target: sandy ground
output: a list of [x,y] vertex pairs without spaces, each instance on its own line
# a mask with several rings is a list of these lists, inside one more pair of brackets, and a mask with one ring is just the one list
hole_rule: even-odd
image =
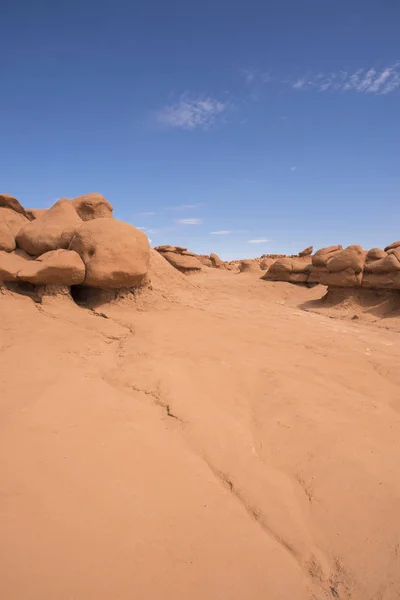
[[165,283],[133,302],[128,300],[91,311],[64,299],[37,304],[23,295],[0,294],[0,598],[6,600],[321,600],[327,598],[362,600],[400,599],[400,333],[359,320],[341,320],[307,310],[324,291],[262,281],[255,276],[209,270],[204,274],[186,279],[187,283],[171,298]]

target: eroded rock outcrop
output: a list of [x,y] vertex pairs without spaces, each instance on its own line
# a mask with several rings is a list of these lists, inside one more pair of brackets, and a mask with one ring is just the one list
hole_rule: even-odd
[[[112,218],[112,207],[101,194],[91,194],[76,198],[72,201],[65,198],[58,201],[49,209],[24,209],[16,198],[3,193],[0,197],[0,284],[4,283],[18,290],[18,286],[32,285],[32,298],[37,301],[49,294],[53,296],[63,289],[63,296],[73,286],[95,291],[100,288],[104,290],[135,289],[143,284],[149,267],[150,249],[147,237],[143,232],[128,224]],[[183,249],[188,260],[196,257]]]
[[67,249],[72,239],[79,228],[82,224],[82,221],[71,203],[68,199],[60,199],[40,218],[29,222],[21,229],[16,237],[17,246],[34,256],[38,256],[48,251],[60,249]]
[[86,268],[84,284],[91,287],[97,287],[105,289],[126,288],[140,284],[147,272],[149,264],[150,248],[147,236],[140,230],[127,223],[112,219],[100,218],[83,222],[70,243],[69,250],[75,251],[81,258]]
[[197,255],[187,250],[187,248],[176,246],[165,245],[156,247],[155,250],[161,254],[170,264],[180,271],[187,274],[200,271],[202,268],[202,263]]
[[91,193],[74,198],[71,202],[77,213],[82,220],[85,221],[102,218],[112,218],[113,209],[111,204],[107,201],[105,197],[98,193]]
[[260,273],[261,271],[260,267],[257,261],[255,260],[242,260],[239,265],[239,272],[242,273]]
[[340,245],[323,248],[319,250],[312,256],[305,256],[297,259],[289,258],[278,259],[271,267],[263,279],[278,281],[286,281],[294,283],[316,284],[320,283],[331,288],[358,288],[363,287],[373,289],[400,289],[400,242],[395,242],[384,249],[373,248],[367,252],[360,245],[351,245],[344,249]]

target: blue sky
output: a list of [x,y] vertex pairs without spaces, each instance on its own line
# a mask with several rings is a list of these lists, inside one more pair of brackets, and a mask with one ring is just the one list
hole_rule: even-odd
[[380,247],[400,238],[400,2],[396,0],[304,0],[220,0],[196,2],[149,0],[145,3],[101,0],[63,3],[2,0],[1,7],[2,38],[0,92],[0,190],[15,195],[27,207],[47,207],[56,199],[99,190],[113,203],[115,216],[145,229],[154,244],[182,244],[197,252],[217,252],[226,259],[260,255],[269,252],[295,252],[312,243],[316,247],[338,243]]

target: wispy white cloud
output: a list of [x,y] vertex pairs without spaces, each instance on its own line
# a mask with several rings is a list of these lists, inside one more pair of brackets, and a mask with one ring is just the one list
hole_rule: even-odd
[[199,225],[203,223],[203,220],[200,218],[183,218],[185,219],[181,219],[177,220],[177,224],[178,223],[186,225]]
[[296,171],[297,167],[295,166],[291,166],[290,169],[291,173],[292,172]]
[[219,231],[214,231],[210,232],[210,235],[228,235],[232,233],[232,231],[230,230],[217,230]]
[[320,92],[335,91],[351,91],[360,93],[379,94],[387,94],[394,91],[400,87],[400,61],[393,65],[385,67],[379,71],[375,68],[361,68],[353,72],[343,71],[328,73],[321,73],[302,76],[291,83],[293,89],[300,90],[310,88]]
[[261,70],[257,68],[246,68],[242,70],[242,74],[247,84],[256,83],[267,83],[272,79],[269,73],[265,71]]
[[249,245],[250,244],[260,244],[268,242],[269,240],[265,238],[258,238],[260,239],[256,239],[248,240]]
[[165,210],[174,211],[187,210],[199,208],[199,207],[203,206],[203,203],[197,203],[195,204],[183,204],[170,207],[169,207]]
[[215,124],[217,121],[228,108],[228,103],[209,96],[195,96],[185,93],[180,97],[179,101],[174,104],[168,105],[158,112],[157,117],[158,121],[163,125],[170,128],[179,128],[188,130],[192,130],[198,128],[206,129]]

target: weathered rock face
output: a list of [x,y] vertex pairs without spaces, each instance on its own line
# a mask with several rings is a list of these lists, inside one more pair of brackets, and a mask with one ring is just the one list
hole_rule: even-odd
[[211,253],[210,256],[210,258],[212,265],[213,268],[217,268],[221,269],[225,268],[225,264],[222,260],[217,254],[213,253]]
[[49,251],[59,249],[67,249],[72,239],[76,232],[82,224],[82,221],[68,199],[62,199],[57,202],[41,217],[24,225],[16,237],[17,246],[35,257]]
[[0,282],[7,282],[16,281],[18,272],[26,266],[30,261],[27,255],[22,251],[18,251],[12,252],[4,252],[0,251]]
[[0,207],[0,250],[8,251],[9,252],[15,249],[16,246],[15,237],[23,226],[25,224],[29,222],[25,216],[19,212],[17,212],[11,208],[4,207]]
[[400,240],[395,242],[394,242],[386,247],[384,248],[385,252],[388,252],[389,250],[394,249],[400,247]]
[[16,246],[15,237],[12,232],[8,224],[5,222],[0,221],[0,251],[10,252],[14,250]]
[[70,243],[69,249],[78,253],[86,267],[85,285],[107,289],[134,287],[140,284],[148,270],[150,255],[150,249],[147,237],[143,232],[127,223],[112,219],[105,219],[101,218],[83,222]]
[[25,210],[18,200],[12,196],[8,194],[0,194],[0,207],[3,207],[8,208],[20,214],[25,216]]
[[259,264],[260,268],[262,271],[266,271],[274,264],[275,260],[270,258],[262,258]]
[[29,220],[31,221],[37,219],[41,217],[46,213],[48,209],[27,209],[26,211],[26,215]]
[[19,232],[22,227],[30,221],[24,216],[24,215],[13,210],[9,208],[0,208],[0,222],[4,223],[5,222],[9,227],[13,235],[16,236]]
[[312,255],[313,250],[313,246],[310,246],[299,252],[299,257],[309,256]]
[[328,261],[336,254],[343,249],[341,245],[336,246],[332,246],[320,249],[313,255],[312,260],[312,265],[320,267],[326,267]]
[[198,258],[202,265],[208,267],[212,267],[212,262],[209,256],[201,255],[199,255]]
[[239,272],[242,273],[260,273],[261,271],[260,267],[257,261],[253,260],[242,260],[240,263],[239,268]]
[[202,264],[196,256],[192,256],[181,253],[173,252],[162,252],[161,255],[172,265],[179,270],[183,272],[194,271],[198,271],[202,269]]
[[312,265],[307,255],[305,257],[299,258],[290,258],[288,257],[279,259],[272,264],[266,274],[261,279],[276,281],[285,281],[295,283],[305,283],[308,279],[310,270]]
[[170,264],[183,273],[191,273],[200,271],[202,267],[202,262],[200,257],[183,247],[177,246],[166,245],[157,247],[154,249],[162,255]]
[[71,203],[82,220],[85,221],[102,218],[112,218],[112,213],[113,209],[111,204],[107,201],[105,197],[98,193],[91,193],[74,198]]
[[340,246],[333,246],[319,250],[311,257],[306,257],[296,259],[286,258],[277,260],[262,279],[280,281],[288,281],[293,283],[302,282],[309,284],[315,284],[319,283],[330,288],[356,288],[363,287],[381,289],[400,289],[400,244],[395,243],[387,247],[386,251],[374,248],[367,252],[360,246],[354,244],[344,249]]
[[29,282],[37,285],[55,283],[69,285],[69,286],[83,283],[85,276],[85,266],[79,255],[73,251],[61,249],[45,253],[35,260],[27,261],[20,269],[17,274],[17,279]]

